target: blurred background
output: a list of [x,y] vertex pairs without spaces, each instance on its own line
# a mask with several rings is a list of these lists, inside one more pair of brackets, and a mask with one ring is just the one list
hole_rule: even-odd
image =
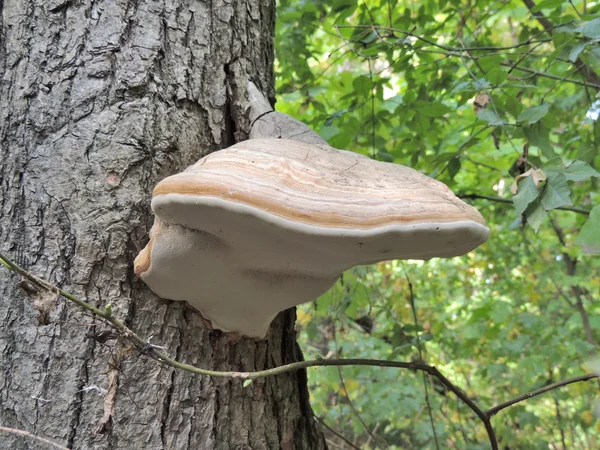
[[[600,194],[598,189],[600,88],[600,3],[583,1],[526,1],[416,0],[412,1],[278,0],[276,47],[277,109],[304,121],[335,147],[362,153],[378,160],[407,165],[447,184],[457,195],[480,210],[492,231],[488,243],[462,257],[444,260],[391,262],[349,270],[324,297],[298,308],[300,342],[306,358],[354,357],[423,362],[435,366],[485,409],[558,381],[600,370],[596,357],[600,340]],[[326,428],[331,449],[490,448],[485,429],[471,410],[434,379],[419,372],[361,367],[308,369],[312,406]],[[503,449],[600,449],[599,383],[595,380],[571,384],[501,410],[492,421]]]

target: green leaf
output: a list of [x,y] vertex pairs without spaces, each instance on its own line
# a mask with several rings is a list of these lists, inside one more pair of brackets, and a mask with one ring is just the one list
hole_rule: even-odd
[[304,3],[301,8],[301,11],[306,12],[317,12],[318,10],[318,9],[315,4],[309,3]]
[[600,254],[600,205],[596,205],[591,211],[588,219],[581,229],[580,233],[574,241],[574,244],[582,247],[583,253],[598,255]]
[[251,379],[246,379],[243,383],[243,387],[245,388],[249,386],[251,383],[252,385],[253,380]]
[[355,93],[360,96],[368,96],[372,89],[372,83],[369,77],[365,75],[362,75],[355,78],[352,82],[353,88]]
[[564,175],[565,179],[571,181],[582,181],[592,177],[598,177],[600,174],[585,161],[577,160],[572,161],[569,165],[565,166],[560,157],[556,157],[544,163],[544,171],[549,174],[551,173]]
[[438,165],[444,165],[457,156],[456,152],[445,152],[436,156],[435,160],[435,164]]
[[334,12],[337,12],[343,9],[351,7],[356,7],[356,2],[353,0],[335,0],[331,2],[331,6]]
[[498,66],[491,70],[486,74],[486,79],[494,85],[499,85],[503,83],[506,79],[509,73],[502,67]]
[[431,122],[428,117],[421,113],[417,113],[415,116],[416,125],[415,123],[416,130],[417,132],[422,134],[426,134],[430,127],[431,123]]
[[506,99],[505,105],[504,106],[506,111],[514,117],[516,118],[520,113],[522,109],[522,105],[520,101],[513,96],[508,96]]
[[550,171],[555,171],[555,172],[559,171],[559,172],[564,170],[565,166],[561,157],[556,155],[547,160],[543,165],[543,168],[546,173]]
[[523,129],[523,131],[528,140],[530,145],[539,148],[542,152],[543,156],[548,159],[551,159],[557,156],[556,155],[555,150],[550,142],[549,135],[549,130],[540,123],[538,123],[533,126]]
[[527,208],[529,204],[538,198],[539,192],[531,176],[528,176],[518,181],[518,191],[516,195],[512,199],[518,214],[522,214]]
[[567,180],[574,181],[581,181],[587,179],[591,177],[596,177],[600,176],[600,173],[598,172],[588,164],[586,162],[578,160],[574,160],[571,164],[567,166],[563,172]]
[[466,92],[473,91],[474,89],[472,84],[471,81],[464,81],[457,83],[454,87],[451,92],[451,94],[453,94],[461,92]]
[[541,197],[541,203],[545,210],[550,210],[562,206],[572,204],[570,197],[571,192],[564,174],[559,172],[550,172],[546,181],[546,184]]
[[598,152],[598,148],[595,146],[587,142],[582,142],[578,150],[577,155],[577,159],[585,162],[589,164],[593,162]]
[[337,135],[340,131],[338,127],[331,125],[327,126],[325,126],[321,127],[318,131],[318,133],[324,140],[328,141]]
[[540,2],[530,10],[533,12],[538,12],[542,10],[543,9],[554,9],[560,6],[564,3],[564,0],[544,0]]
[[448,164],[448,172],[451,180],[452,179],[453,179],[460,170],[461,166],[461,162],[459,158],[455,157],[455,158],[451,159]]
[[576,28],[573,24],[569,23],[567,24],[558,26],[553,30],[553,34],[560,33],[573,34],[577,32]]
[[[493,55],[487,56],[482,57],[478,60],[479,66],[483,71],[488,72],[498,67],[505,60],[502,55],[497,55]],[[489,76],[486,76],[486,79],[489,80]]]
[[585,36],[591,39],[596,39],[600,38],[600,18],[597,18],[580,26],[575,30],[581,33]]
[[575,62],[579,56],[579,55],[585,48],[588,44],[588,42],[582,42],[577,44],[572,47],[569,53],[569,60],[573,62]]
[[527,208],[524,213],[527,218],[528,224],[533,227],[536,232],[538,231],[541,224],[548,214],[546,210],[542,205],[542,203],[539,198],[530,204]]
[[487,121],[489,125],[497,126],[506,124],[506,122],[497,115],[496,112],[490,109],[484,109],[476,113],[477,117],[481,120]]
[[439,102],[432,102],[418,101],[414,103],[414,108],[426,117],[433,118],[440,117],[452,111],[449,107]]
[[547,114],[549,110],[549,103],[545,103],[539,106],[530,108],[522,112],[517,118],[517,122],[524,122],[528,124],[533,124],[537,122],[543,118]]

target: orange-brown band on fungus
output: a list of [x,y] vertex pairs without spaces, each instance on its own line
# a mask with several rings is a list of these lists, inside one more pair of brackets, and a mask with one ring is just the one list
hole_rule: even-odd
[[157,219],[155,222],[149,233],[149,242],[143,250],[142,249],[134,261],[134,271],[137,276],[139,276],[148,270],[150,266],[151,262],[151,254],[154,236],[155,237],[160,233],[160,223]]
[[293,206],[280,203],[276,200],[253,195],[244,191],[236,191],[232,193],[230,189],[224,186],[200,182],[196,174],[183,172],[173,177],[167,178],[160,182],[153,191],[153,197],[170,194],[177,194],[204,197],[213,197],[237,203],[245,204],[281,217],[306,224],[326,227],[368,229],[394,224],[409,225],[413,223],[451,223],[459,221],[472,221],[485,226],[484,219],[476,209],[468,207],[464,208],[457,206],[460,211],[445,217],[438,212],[449,202],[447,198],[439,199],[440,208],[436,208],[434,199],[430,200],[427,207],[413,212],[404,211],[400,214],[369,217],[352,217],[338,214],[315,211],[300,211]]

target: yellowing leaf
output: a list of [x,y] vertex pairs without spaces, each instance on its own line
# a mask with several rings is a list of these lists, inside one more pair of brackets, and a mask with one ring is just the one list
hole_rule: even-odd
[[534,169],[532,168],[522,174],[518,175],[515,179],[513,184],[510,190],[513,194],[517,194],[518,190],[518,181],[527,177],[531,176],[534,183],[536,187],[539,187],[540,183],[546,180],[546,175],[542,169]]
[[344,388],[342,387],[340,388],[339,393],[344,396],[346,395],[351,396],[351,393],[355,391],[359,388],[360,384],[358,381],[351,379],[347,379],[343,381],[347,392],[344,392]]
[[485,93],[480,93],[475,96],[475,98],[473,102],[475,114],[482,110],[486,108],[489,103],[491,102],[491,98],[489,94]]
[[303,311],[298,309],[297,314],[297,321],[300,325],[304,326],[311,322],[312,318],[312,313]]
[[591,411],[583,411],[580,415],[581,420],[587,425],[589,425],[592,423],[593,419],[593,415]]

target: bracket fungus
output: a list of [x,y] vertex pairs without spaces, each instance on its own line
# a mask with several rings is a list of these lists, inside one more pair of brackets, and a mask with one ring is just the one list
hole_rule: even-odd
[[354,266],[395,259],[425,259],[462,255],[484,242],[490,233],[479,211],[459,200],[444,184],[404,166],[374,161],[352,152],[285,139],[251,139],[205,157],[183,172],[164,179],[154,189],[152,203],[155,219],[148,244],[135,259],[135,273],[161,298],[187,302],[211,322],[213,328],[257,338],[265,337],[271,322],[281,310],[313,300],[330,288],[343,271]]

